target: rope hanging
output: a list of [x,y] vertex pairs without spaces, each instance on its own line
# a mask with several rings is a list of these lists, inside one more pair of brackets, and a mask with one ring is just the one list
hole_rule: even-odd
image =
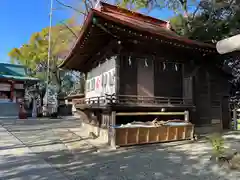
[[129,56],[128,61],[128,62],[131,67],[132,62],[131,61],[131,56]]

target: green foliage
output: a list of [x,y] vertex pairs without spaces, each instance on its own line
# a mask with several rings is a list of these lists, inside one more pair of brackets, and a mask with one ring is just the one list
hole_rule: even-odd
[[212,134],[209,138],[210,142],[212,146],[212,148],[213,154],[217,157],[219,157],[223,155],[225,151],[224,145],[224,141],[223,137],[219,134],[215,133],[217,134]]
[[161,9],[166,8],[173,11],[177,14],[188,13],[189,9],[191,9],[191,7],[197,5],[197,2],[199,1],[193,0],[125,0],[121,1],[117,0],[116,3],[122,7],[129,8],[129,6],[135,8],[135,10],[144,9],[146,8],[150,10],[155,9],[157,8],[161,10]]
[[[240,24],[240,9],[236,8],[236,4],[231,3],[227,3],[223,1],[218,1],[214,2],[210,1],[200,1],[195,10],[192,14],[188,14],[186,18],[182,13],[170,20],[174,30],[180,35],[183,35],[191,39],[197,40],[205,42],[215,42],[222,39],[239,33],[238,28]],[[185,25],[187,21],[187,26]]]
[[239,4],[234,1],[225,1],[221,0],[213,1],[207,1],[185,0],[154,0],[156,1],[148,0],[125,0],[121,1],[117,1],[120,6],[125,7],[129,7],[130,3],[136,9],[148,8],[149,10],[156,9],[160,11],[164,8],[174,12],[177,15],[170,20],[173,30],[179,35],[188,37],[188,38],[205,42],[215,42],[219,40],[239,33],[240,17],[240,11]]
[[172,28],[177,34],[181,36],[185,36],[187,34],[186,31],[187,27],[186,26],[186,20],[183,16],[183,15],[180,14],[180,15],[174,17],[170,19],[170,23],[172,27]]
[[[15,48],[10,51],[9,55],[13,63],[19,63],[25,65],[33,70],[36,70],[36,65],[42,64],[46,64],[47,63],[48,55],[48,47],[49,27],[42,29],[42,31],[34,33],[30,38],[29,42],[23,45],[19,48]],[[59,25],[53,26],[51,30],[51,56],[54,58],[50,60],[52,60],[54,64],[59,64],[64,52],[68,49],[69,49],[70,43],[74,40],[74,36],[64,25],[60,24]],[[77,32],[80,28],[79,28],[75,26],[74,28],[72,24],[69,24],[73,30]],[[73,23],[70,21],[69,19],[69,23]],[[57,59],[57,62],[54,61]]]
[[[58,87],[57,89],[60,91],[67,91],[63,89],[69,88],[71,84],[73,84],[71,76],[65,71],[59,70],[58,66],[62,61],[71,46],[71,43],[75,41],[76,35],[75,35],[80,29],[80,27],[75,25],[75,23],[71,18],[61,24],[58,24],[52,27],[51,32],[51,45],[50,73],[49,83]],[[9,53],[9,57],[11,58],[11,62],[21,64],[25,66],[31,70],[33,76],[37,77],[46,82],[47,76],[48,49],[49,47],[49,27],[43,29],[39,32],[32,34],[28,43],[24,44],[19,48],[13,48]]]

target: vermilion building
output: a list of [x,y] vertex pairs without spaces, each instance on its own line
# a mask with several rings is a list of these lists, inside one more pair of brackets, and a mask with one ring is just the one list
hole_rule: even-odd
[[39,80],[36,78],[34,78],[27,75],[27,70],[24,66],[11,64],[0,63],[0,109],[1,109],[0,113],[0,117],[13,117],[18,116],[19,110],[19,102],[21,102],[24,100],[25,90],[26,87],[37,82]]

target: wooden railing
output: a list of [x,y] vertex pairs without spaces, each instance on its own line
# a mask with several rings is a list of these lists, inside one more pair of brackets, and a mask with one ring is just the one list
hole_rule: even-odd
[[185,105],[192,105],[192,101],[191,99],[187,99],[175,97],[151,97],[143,96],[125,95],[107,95],[103,96],[96,97],[77,99],[73,99],[73,104],[78,105],[107,105],[105,104],[114,105],[112,104],[119,105],[165,105],[180,105],[178,106]]
[[136,96],[122,95],[116,96],[112,95],[111,98],[112,99],[114,103],[121,104],[150,104],[154,105],[161,104],[177,105],[192,104],[192,101],[188,99],[189,100],[185,99],[176,97],[160,97],[154,96],[156,97],[142,96]]
[[97,96],[99,97],[84,98],[78,99],[74,99],[72,100],[74,105],[79,104],[105,104],[110,102],[107,102],[107,96]]

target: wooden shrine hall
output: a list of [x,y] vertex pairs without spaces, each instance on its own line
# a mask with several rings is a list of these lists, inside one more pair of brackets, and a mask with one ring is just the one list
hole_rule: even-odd
[[189,139],[193,137],[194,129],[204,132],[229,128],[230,115],[228,107],[229,75],[223,72],[217,65],[219,56],[214,44],[207,44],[187,39],[179,36],[170,29],[167,22],[101,2],[98,8],[91,9],[85,21],[76,44],[60,67],[79,71],[85,73],[85,97],[80,99],[73,99],[73,103],[77,111],[84,120],[86,128],[112,145],[117,146],[162,142]]

